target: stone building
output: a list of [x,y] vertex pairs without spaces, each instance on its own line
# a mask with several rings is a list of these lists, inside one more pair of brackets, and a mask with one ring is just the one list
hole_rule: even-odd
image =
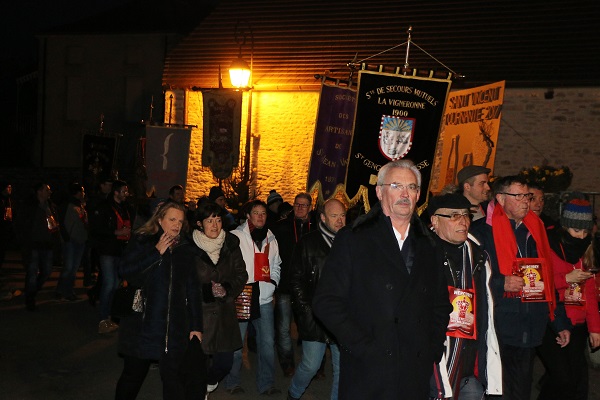
[[[600,61],[600,32],[597,27],[600,4],[582,0],[568,3],[552,0],[541,5],[519,1],[410,2],[382,0],[362,1],[281,0],[277,1],[220,0],[206,18],[197,18],[193,29],[179,40],[179,35],[128,29],[126,33],[95,29],[43,34],[42,133],[43,165],[77,167],[77,145],[83,127],[94,127],[101,112],[117,121],[115,130],[126,130],[148,115],[144,111],[152,94],[163,101],[162,113],[174,102],[174,123],[198,126],[192,132],[192,142],[188,158],[187,197],[192,198],[205,194],[216,182],[209,169],[201,166],[202,132],[202,89],[219,87],[219,69],[223,74],[222,85],[231,87],[226,71],[233,59],[240,56],[253,65],[252,90],[244,91],[242,133],[250,123],[251,167],[255,177],[253,184],[264,196],[274,188],[287,200],[305,188],[320,87],[316,74],[347,80],[351,76],[347,63],[357,61],[390,66],[405,65],[407,29],[413,27],[409,63],[410,67],[454,72],[465,77],[454,82],[452,88],[465,88],[502,80],[507,82],[494,173],[500,175],[516,173],[520,168],[544,163],[570,166],[574,173],[572,188],[594,192],[600,187],[600,175],[594,167],[599,153],[596,136],[600,118],[600,80],[592,67]],[[245,134],[240,145],[245,148]]]

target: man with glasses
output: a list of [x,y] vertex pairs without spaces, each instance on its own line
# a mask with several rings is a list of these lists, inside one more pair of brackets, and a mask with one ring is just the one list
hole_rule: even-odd
[[481,166],[473,165],[469,165],[460,170],[457,175],[458,185],[458,191],[471,203],[473,211],[473,220],[477,220],[485,216],[485,210],[482,205],[482,203],[485,205],[489,199],[490,188],[488,178],[491,169]]
[[313,302],[313,310],[316,316],[337,339],[340,351],[339,399],[390,399],[394,398],[423,399],[429,396],[429,380],[433,372],[433,364],[440,361],[451,309],[445,278],[439,266],[442,262],[441,253],[437,252],[434,237],[414,211],[420,193],[421,173],[411,160],[398,160],[381,167],[378,176],[376,193],[379,200],[366,215],[359,217],[352,225],[339,230],[324,266]]
[[489,287],[491,267],[485,254],[473,240],[467,238],[471,221],[471,203],[463,196],[457,193],[432,197],[429,201],[428,211],[431,216],[432,227],[437,236],[438,250],[443,253],[443,263],[438,266],[446,276],[449,299],[453,307],[446,333],[447,338],[444,358],[440,364],[435,366],[431,386],[430,398],[435,399],[451,398],[461,400],[482,399],[485,395],[502,395],[501,362],[493,318],[493,310],[494,306]]
[[[569,343],[569,324],[563,307],[557,308],[550,264],[550,250],[545,228],[541,220],[529,209],[531,196],[527,183],[519,176],[508,176],[495,181],[493,190],[494,201],[488,208],[490,215],[472,225],[471,231],[480,241],[485,251],[489,254],[492,267],[492,292],[495,305],[495,325],[498,336],[502,361],[503,385],[503,396],[508,399],[529,400],[531,393],[531,385],[535,348],[541,344],[548,322],[553,319],[552,327],[557,334],[557,342],[561,347]],[[538,272],[542,277],[545,289],[545,298],[541,301],[530,301],[526,294],[524,277],[516,266],[525,259],[529,259],[528,263],[539,265]]]
[[300,193],[295,196],[293,207],[293,212],[286,218],[275,224],[273,231],[279,245],[281,260],[281,279],[276,292],[275,320],[276,328],[276,344],[279,360],[284,376],[289,377],[293,376],[295,370],[294,353],[290,330],[292,317],[291,298],[291,267],[294,248],[302,236],[315,229],[316,225],[311,220],[311,209],[312,197],[307,193]]

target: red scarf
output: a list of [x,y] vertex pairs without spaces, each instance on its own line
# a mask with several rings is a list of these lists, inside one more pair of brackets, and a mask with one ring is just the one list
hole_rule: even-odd
[[[517,258],[516,256],[518,249],[515,236],[514,231],[508,217],[499,203],[496,203],[494,207],[491,222],[497,258],[500,272],[504,275],[508,276],[512,275],[514,262]],[[545,227],[541,219],[530,210],[522,221],[525,225],[535,241],[538,257],[545,259],[543,271],[546,295],[549,300],[550,318],[554,321],[554,311],[556,307],[555,291],[552,268],[551,264],[550,249]]]

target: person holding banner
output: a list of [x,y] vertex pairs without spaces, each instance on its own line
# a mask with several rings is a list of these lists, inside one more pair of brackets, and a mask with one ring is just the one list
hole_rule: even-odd
[[438,247],[445,257],[440,267],[444,272],[448,285],[450,300],[453,306],[447,331],[446,348],[442,362],[434,367],[434,374],[431,381],[430,398],[435,399],[453,398],[461,400],[482,399],[485,395],[502,395],[501,359],[494,323],[494,305],[489,286],[491,267],[486,255],[468,235],[471,219],[471,203],[462,195],[454,193],[432,197],[429,201],[428,208],[433,229],[437,236]]
[[[238,312],[239,326],[243,342],[245,338],[249,320],[253,325],[256,331],[258,362],[256,377],[257,390],[260,394],[269,395],[281,393],[281,390],[274,387],[275,377],[275,340],[273,294],[280,279],[280,271],[281,259],[279,255],[279,247],[275,237],[271,231],[266,228],[267,206],[262,200],[252,200],[245,207],[247,221],[231,232],[240,239],[240,247],[248,275],[248,289],[244,288],[242,297],[250,297],[248,305],[240,305]],[[227,391],[231,394],[243,393],[244,389],[240,385],[241,381],[242,349],[234,352],[233,366],[224,381]],[[259,308],[255,311],[252,305],[258,296]],[[250,309],[248,313],[244,312],[244,308]]]
[[451,310],[445,276],[439,266],[443,262],[431,232],[415,213],[415,207],[420,193],[421,173],[411,160],[399,160],[385,164],[378,172],[376,193],[379,200],[366,215],[361,216],[349,227],[343,228],[337,233],[324,267],[313,300],[313,313],[336,338],[340,349],[339,399],[427,399],[429,395],[429,381],[433,372],[433,365],[442,359],[446,331]]
[[573,325],[569,346],[562,348],[556,345],[553,332],[548,328],[538,353],[546,368],[547,376],[543,381],[538,400],[553,399],[571,399],[584,400],[588,398],[588,369],[586,357],[588,339],[591,349],[600,347],[600,316],[596,299],[596,291],[594,279],[594,257],[598,257],[593,251],[590,234],[593,226],[593,214],[591,204],[585,199],[574,199],[565,205],[560,222],[560,227],[548,231],[556,288],[565,304],[567,315]]
[[549,245],[544,223],[528,208],[531,196],[527,183],[520,176],[506,176],[495,181],[493,190],[494,200],[488,205],[486,216],[471,225],[471,232],[479,241],[485,251],[489,254],[492,267],[491,287],[495,306],[495,324],[500,346],[503,380],[503,397],[513,400],[530,400],[531,390],[535,350],[542,342],[548,323],[552,320],[552,327],[557,343],[563,347],[569,343],[570,335],[570,324],[564,313],[564,307],[557,307]]

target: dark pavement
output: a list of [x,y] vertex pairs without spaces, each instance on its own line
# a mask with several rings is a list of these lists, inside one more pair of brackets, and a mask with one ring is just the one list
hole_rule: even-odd
[[[39,295],[38,310],[32,313],[25,310],[23,294],[10,300],[0,300],[0,400],[31,400],[35,399],[54,400],[105,400],[114,398],[114,389],[122,368],[122,362],[116,351],[118,333],[103,335],[97,333],[98,319],[96,310],[88,303],[82,283],[82,275],[78,273],[76,293],[81,296],[81,300],[74,302],[61,302],[54,300],[54,292],[60,266],[54,272]],[[264,399],[268,397],[259,395],[254,384],[255,354],[250,352],[244,363],[242,377],[243,394],[231,395],[220,387],[209,398],[213,400],[248,399]],[[0,294],[7,289],[22,290],[24,279],[24,272],[17,253],[10,253],[0,273]],[[312,382],[302,400],[328,400],[331,381],[331,365],[327,365],[325,379]],[[158,369],[151,369],[139,395],[138,400],[155,400],[163,398]],[[590,369],[590,399],[600,399],[600,370]],[[277,365],[276,370],[276,387],[282,390],[282,394],[269,397],[277,399],[283,399],[291,378],[285,378]],[[535,380],[539,379],[542,369],[538,363],[536,367]],[[301,357],[297,351],[297,360]]]

